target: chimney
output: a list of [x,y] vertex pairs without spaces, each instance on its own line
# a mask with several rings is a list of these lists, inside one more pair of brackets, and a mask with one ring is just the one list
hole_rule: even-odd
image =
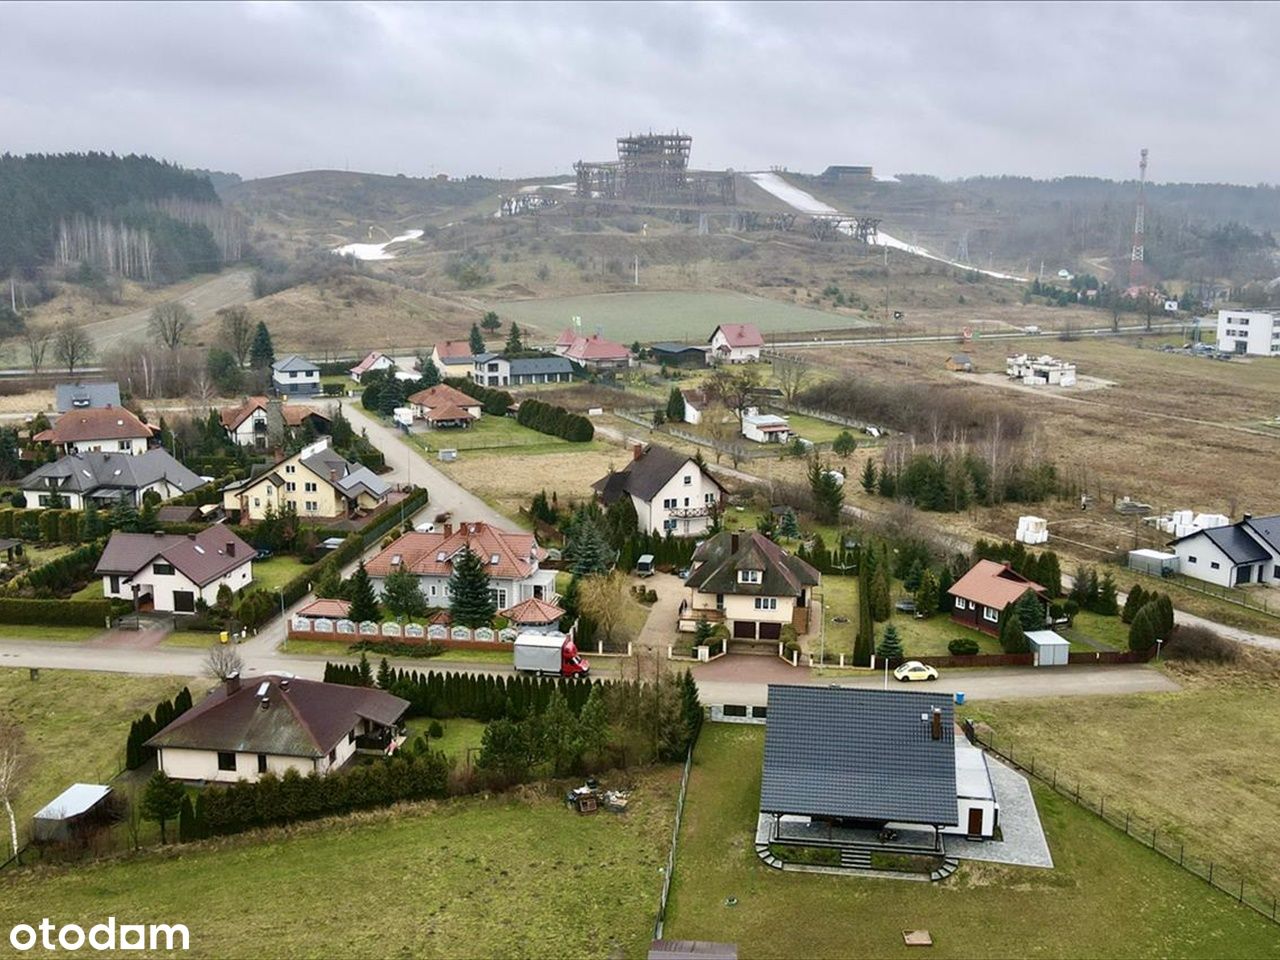
[[730,544],[731,548],[731,553],[736,553],[739,549],[739,535],[735,531],[731,536]]
[[1241,515],[1241,522],[1249,522],[1252,518],[1252,512],[1243,512]]
[[260,706],[263,711],[268,710],[270,705],[270,701],[269,696],[263,696],[260,702]]
[[337,473],[336,469],[329,469],[329,479],[331,483],[336,482],[337,477]]
[[931,712],[931,740],[938,741],[942,739],[942,713],[940,708],[934,707]]
[[451,536],[453,531],[451,522],[447,522],[443,524],[443,535],[447,537]]
[[241,679],[238,671],[230,674],[224,678],[224,688],[227,695],[229,696],[239,691],[241,684]]
[[644,449],[643,445],[639,443],[633,444],[633,461],[637,461],[641,459],[643,455]]
[[285,691],[289,690],[290,681],[290,677],[283,677],[279,682],[279,686],[280,690]]
[[235,545],[234,541],[226,541],[226,555],[229,557],[234,558],[236,554]]

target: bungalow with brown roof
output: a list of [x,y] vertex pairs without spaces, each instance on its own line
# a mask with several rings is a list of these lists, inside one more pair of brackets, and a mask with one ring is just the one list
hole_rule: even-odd
[[440,384],[411,394],[407,399],[415,418],[425,421],[430,428],[468,427],[481,417],[482,409],[480,401],[447,384]]
[[104,597],[135,601],[139,608],[174,613],[194,613],[198,600],[213,605],[221,587],[225,585],[235,594],[252,582],[252,561],[256,552],[226,526],[217,525],[192,535],[113,532],[94,571],[102,580]]
[[1029,591],[1033,591],[1041,601],[1048,604],[1047,591],[1045,587],[1015,572],[1009,565],[983,559],[979,561],[947,591],[953,599],[951,615],[953,621],[994,636],[999,634],[1002,615],[1006,609],[1017,602]]
[[536,597],[532,597],[512,607],[499,611],[499,615],[505,617],[522,632],[545,633],[557,630],[559,622],[566,612],[563,608]]
[[158,768],[171,778],[188,781],[215,782],[255,781],[268,772],[281,776],[291,770],[301,774],[326,774],[350,762],[359,751],[391,753],[404,741],[400,722],[410,703],[382,690],[307,680],[272,673],[244,683],[235,673],[198,704],[181,715],[146,743],[157,750]]
[[595,334],[588,337],[577,335],[570,329],[566,329],[557,340],[553,348],[554,353],[567,358],[589,370],[605,370],[625,368],[631,365],[631,352],[626,346]]
[[32,437],[32,442],[53,444],[61,453],[113,452],[140,455],[147,451],[157,430],[141,421],[137,416],[124,407],[109,406],[101,408],[90,408],[70,411],[59,418],[50,429],[39,432]]

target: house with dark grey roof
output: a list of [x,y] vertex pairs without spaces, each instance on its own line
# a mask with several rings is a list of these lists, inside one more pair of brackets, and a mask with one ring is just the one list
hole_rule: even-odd
[[90,452],[69,454],[54,462],[43,465],[23,479],[20,485],[29,509],[59,505],[72,509],[84,509],[86,502],[93,501],[97,507],[108,508],[122,501],[140,507],[144,494],[154,491],[165,501],[204,486],[206,481],[183,465],[162,448],[154,448],[138,455],[116,452]]
[[104,597],[133,601],[138,609],[178,613],[194,613],[199,599],[212,606],[216,601],[220,588],[225,585],[234,594],[251,584],[254,550],[225,525],[216,525],[191,535],[113,532],[94,571],[102,577]]
[[264,773],[326,774],[353,760],[358,751],[393,752],[404,739],[399,723],[409,704],[405,700],[378,689],[340,685],[271,674],[243,683],[238,675],[230,676],[203,701],[174,720],[146,743],[157,750],[159,768],[172,778],[199,782],[257,781]]
[[685,582],[689,594],[680,607],[679,629],[692,632],[700,621],[724,624],[735,640],[776,642],[781,639],[783,627],[791,625],[799,635],[808,631],[813,589],[821,583],[821,574],[805,561],[791,554],[759,532],[742,533],[725,531],[700,543],[693,555],[691,572]]
[[676,536],[696,536],[706,532],[712,519],[721,510],[724,489],[699,462],[687,455],[659,445],[642,446],[638,444],[633,447],[631,460],[622,469],[613,471],[593,484],[593,488],[606,508],[624,497],[630,497],[637,513],[639,529],[659,534],[671,533]]
[[509,357],[494,353],[482,353],[473,357],[472,379],[483,386],[500,388],[504,387],[547,383],[572,382],[574,375],[574,363],[566,357],[550,355]]
[[94,383],[77,383],[68,384],[56,384],[55,389],[55,408],[58,413],[65,413],[75,410],[92,409],[121,406],[121,398],[118,384],[114,382]]
[[1191,577],[1226,587],[1254,584],[1273,585],[1280,584],[1280,515],[1256,517],[1246,513],[1238,523],[1202,529],[1171,541],[1169,545],[1178,558],[1178,571]]
[[769,685],[760,813],[770,821],[771,839],[778,842],[817,835],[841,836],[855,846],[862,830],[873,844],[876,832],[887,825],[926,839],[935,851],[942,851],[942,832],[992,837],[998,822],[998,809],[982,751],[976,751],[956,732],[952,698],[946,694],[773,684]]
[[262,520],[269,511],[280,513],[289,505],[301,518],[336,519],[372,511],[384,503],[391,490],[390,485],[367,467],[349,462],[329,446],[329,438],[324,438],[275,464],[264,472],[223,486],[223,509],[236,514],[241,522]]
[[290,396],[299,395],[313,395],[321,392],[320,369],[317,365],[294,353],[272,363],[272,387],[277,394]]

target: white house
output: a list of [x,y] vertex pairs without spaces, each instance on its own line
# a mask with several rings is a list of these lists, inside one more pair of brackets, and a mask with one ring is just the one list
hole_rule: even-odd
[[295,354],[276,361],[272,364],[272,385],[276,393],[283,395],[313,395],[321,392],[320,371],[318,366],[302,357]]
[[1262,356],[1280,356],[1280,319],[1273,313],[1257,311],[1221,310],[1218,314],[1217,333],[1217,347],[1221,352]]
[[677,536],[696,536],[706,532],[714,515],[720,511],[724,488],[693,458],[665,447],[636,445],[633,449],[633,458],[622,470],[612,471],[594,484],[593,488],[607,508],[624,496],[630,497],[637,513],[639,529],[659,534],[672,533]]
[[489,577],[490,591],[498,609],[513,607],[530,599],[553,601],[555,597],[555,571],[539,567],[545,554],[532,534],[516,531],[506,531],[482,522],[444,525],[442,530],[429,533],[412,532],[403,535],[366,563],[366,569],[378,594],[383,591],[386,577],[395,572],[406,571],[418,577],[421,590],[429,606],[448,607],[451,601],[448,588],[455,561],[466,547],[482,559]]
[[141,608],[177,613],[194,613],[199,599],[210,605],[215,602],[220,588],[225,585],[234,593],[240,592],[252,582],[252,561],[256,551],[225,526],[219,524],[192,535],[113,532],[94,571],[102,577],[104,597],[136,601]]
[[264,450],[271,445],[273,409],[278,408],[280,416],[275,428],[280,434],[275,438],[277,443],[282,443],[286,436],[310,423],[315,433],[327,433],[330,426],[330,418],[307,406],[287,403],[263,396],[247,397],[239,407],[224,408],[219,411],[220,421],[230,440],[239,445]]
[[743,413],[741,420],[741,433],[744,438],[760,443],[775,443],[784,444],[790,442],[791,434],[789,421],[786,417],[772,414],[762,414],[754,407],[749,407]]
[[311,681],[273,673],[242,683],[238,673],[231,675],[222,685],[146,742],[157,751],[159,769],[173,779],[202,782],[257,781],[264,773],[326,774],[349,763],[358,752],[392,753],[405,739],[399,723],[410,703],[379,689]]
[[684,401],[684,422],[694,425],[700,424],[704,413],[708,405],[708,399],[705,392],[700,389],[693,388],[681,390]]
[[51,428],[35,434],[32,438],[33,443],[50,443],[63,453],[116,452],[137,455],[145,453],[157,431],[126,408],[109,406],[74,410],[61,415]]
[[366,373],[390,370],[394,370],[396,366],[393,360],[380,352],[372,351],[356,365],[349,370],[350,378],[357,383],[361,383],[361,377]]
[[1202,529],[1171,541],[1170,546],[1179,559],[1178,570],[1185,575],[1224,587],[1257,584],[1271,585],[1280,584],[1280,515],[1255,518],[1247,513],[1235,524]]
[[502,387],[548,383],[571,382],[573,378],[573,362],[566,357],[549,355],[529,357],[507,357],[499,354],[485,353],[473,357],[472,379],[483,386],[492,387]]
[[1075,364],[1055,358],[1049,355],[1033,356],[1026,354],[1020,354],[1006,358],[1006,375],[1029,386],[1049,385],[1067,387],[1074,386],[1077,381],[1076,368]]
[[165,501],[203,486],[206,482],[161,448],[153,448],[142,454],[95,452],[70,454],[53,463],[43,465],[23,479],[20,484],[28,509],[61,506],[71,509],[84,509],[86,502],[93,501],[97,507],[109,508],[122,500],[140,508],[145,494],[154,491]]
[[709,345],[708,360],[713,363],[744,363],[758,361],[764,344],[764,339],[756,325],[747,323],[739,324],[722,324],[716,327],[708,341]]

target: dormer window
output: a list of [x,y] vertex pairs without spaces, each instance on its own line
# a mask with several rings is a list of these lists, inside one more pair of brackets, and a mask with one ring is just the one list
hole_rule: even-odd
[[749,584],[759,584],[762,580],[762,571],[757,569],[744,569],[739,571],[738,578],[738,583]]
[[440,563],[444,563],[448,557],[444,551],[439,551],[436,556],[436,561]]

